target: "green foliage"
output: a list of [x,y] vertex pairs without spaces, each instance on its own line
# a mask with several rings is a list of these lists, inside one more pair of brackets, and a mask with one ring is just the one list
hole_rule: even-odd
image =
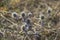
[[9,1],[7,0],[2,0],[4,1],[0,2],[0,7],[6,6],[7,5]]
[[3,7],[4,5],[5,4],[1,2],[0,5],[0,7]]

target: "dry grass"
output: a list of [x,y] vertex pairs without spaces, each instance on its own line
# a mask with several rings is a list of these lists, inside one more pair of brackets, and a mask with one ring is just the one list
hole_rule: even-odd
[[[2,32],[3,36],[0,35],[0,38],[1,40],[36,40],[34,34],[36,31],[37,30],[38,33],[41,35],[41,40],[60,40],[60,0],[38,0],[36,1],[36,0],[11,0],[11,1],[9,1],[7,0],[7,1],[0,2],[2,3],[2,5],[0,4],[0,30]],[[28,31],[29,34],[25,34],[25,32],[23,31],[23,29],[22,29],[24,27],[25,24],[24,24],[24,22],[21,21],[21,20],[16,21],[14,18],[11,17],[11,15],[10,16],[6,15],[9,11],[12,11],[12,12],[14,11],[18,13],[20,17],[21,14],[20,14],[22,11],[25,11],[27,14],[28,12],[32,12],[34,14],[34,17],[31,17],[30,21],[31,20],[32,23],[32,31]],[[40,19],[38,19],[39,13],[41,12],[41,13],[44,13],[45,16],[44,22],[45,21],[46,25],[43,26],[42,28],[41,24],[39,24]],[[51,18],[52,18],[52,20],[49,20],[47,16],[47,11],[49,7],[53,10],[51,11]],[[56,20],[57,22],[55,25],[52,26],[48,26],[48,23],[50,23],[51,25],[54,24],[52,23],[52,20]],[[56,19],[53,19],[55,17]],[[58,22],[57,20],[59,20]],[[6,2],[8,2],[6,3]],[[33,31],[35,31],[33,32]],[[4,3],[5,3],[5,4]],[[2,6],[3,5],[3,6]],[[7,17],[6,17],[7,16]],[[51,23],[50,22],[51,22]]]

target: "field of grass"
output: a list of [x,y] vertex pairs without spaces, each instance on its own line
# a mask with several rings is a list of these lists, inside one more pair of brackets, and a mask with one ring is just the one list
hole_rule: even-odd
[[[0,0],[0,40],[60,40],[60,0]],[[20,19],[22,14],[20,13],[24,12],[26,14],[25,18],[26,16],[26,20],[29,19],[30,19],[32,26],[32,28],[27,30],[27,32],[26,32],[22,29],[25,27],[25,23],[27,23],[22,20],[24,18]],[[11,15],[15,12],[16,14],[17,13],[18,18],[17,16],[16,18]],[[29,12],[32,13],[33,16],[30,17],[28,16]],[[43,13],[44,17],[44,18],[41,19],[40,17]],[[37,38],[36,34],[37,32],[38,36]]]

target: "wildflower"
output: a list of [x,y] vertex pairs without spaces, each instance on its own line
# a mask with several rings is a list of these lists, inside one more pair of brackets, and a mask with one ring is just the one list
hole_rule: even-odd
[[19,15],[15,12],[13,12],[12,15],[13,18],[17,17]]
[[44,26],[44,21],[41,21],[41,25]]
[[17,17],[17,15],[15,14],[12,15],[15,17]]
[[45,21],[44,20],[40,20],[40,22],[39,22],[41,26],[41,27],[45,26]]
[[23,29],[25,31],[31,30],[31,28],[32,26],[28,24],[26,24]]
[[25,22],[27,18],[26,19],[26,15],[24,11],[22,12],[21,13],[22,21]]
[[32,29],[32,24],[31,26],[30,20],[27,20],[25,25],[23,29],[25,32],[26,32]]
[[25,17],[25,13],[22,13],[22,17]]
[[30,24],[31,23],[29,19],[27,19],[26,22],[28,24]]
[[49,18],[51,15],[52,8],[48,7],[47,14]]
[[39,16],[40,20],[43,20],[44,18],[44,14],[42,12]]
[[19,20],[19,16],[18,13],[14,12],[12,14],[12,18],[16,19],[14,20]]
[[22,11],[21,13],[22,17],[23,17],[27,16],[25,15],[25,11]]
[[44,22],[45,17],[44,14],[41,13],[40,16],[40,22],[41,26],[44,26],[45,24],[45,20]]
[[29,30],[29,25],[25,25],[25,29],[26,31]]
[[51,7],[48,7],[47,13],[51,13],[52,9]]
[[30,11],[28,14],[28,17],[32,17],[33,15]]
[[41,19],[44,19],[44,16],[41,16]]
[[51,10],[48,10],[48,13],[51,13]]

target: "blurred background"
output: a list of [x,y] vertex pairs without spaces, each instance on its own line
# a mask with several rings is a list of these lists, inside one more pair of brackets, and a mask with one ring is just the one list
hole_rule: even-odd
[[[60,40],[60,0],[0,0],[0,40]],[[29,28],[25,28],[26,24],[28,27]],[[31,14],[29,17],[29,12]],[[31,21],[28,20],[29,18],[30,20]],[[32,21],[31,22],[31,23],[28,22]],[[22,14],[23,13],[25,14]]]

